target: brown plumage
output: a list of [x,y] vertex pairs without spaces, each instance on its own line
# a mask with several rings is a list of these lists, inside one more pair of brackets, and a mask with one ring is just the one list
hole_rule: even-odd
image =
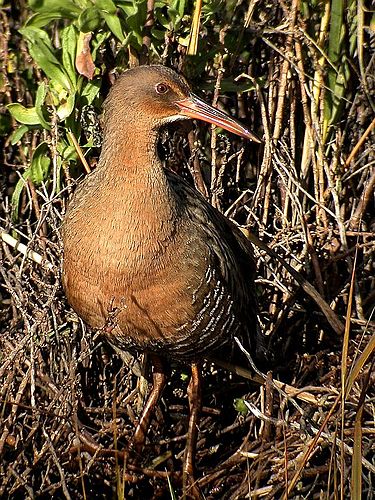
[[93,328],[103,328],[110,320],[111,328],[106,329],[108,341],[122,351],[134,348],[179,361],[195,362],[212,355],[224,345],[231,345],[236,334],[254,349],[258,333],[253,277],[254,265],[251,246],[239,230],[226,218],[215,209],[193,188],[176,174],[163,169],[156,150],[159,129],[162,125],[178,119],[197,118],[214,123],[242,136],[257,140],[247,129],[226,115],[205,104],[192,94],[186,81],[172,70],[159,66],[141,66],[124,73],[113,86],[104,106],[104,139],[100,160],[96,170],[82,181],[70,203],[63,225],[64,258],[63,283],[69,302],[83,320]]

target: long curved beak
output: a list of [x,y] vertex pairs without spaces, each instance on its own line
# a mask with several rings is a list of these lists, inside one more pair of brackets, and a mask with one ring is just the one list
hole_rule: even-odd
[[180,110],[180,114],[189,118],[202,120],[212,124],[216,125],[240,136],[251,140],[254,142],[260,143],[261,141],[251,132],[236,120],[219,110],[211,106],[195,95],[191,93],[187,98],[177,101],[176,103]]

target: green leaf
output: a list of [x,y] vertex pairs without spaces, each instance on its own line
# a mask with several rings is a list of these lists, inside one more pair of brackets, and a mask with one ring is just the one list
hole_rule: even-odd
[[331,11],[329,37],[328,44],[328,56],[330,64],[328,68],[328,88],[332,91],[326,93],[324,111],[324,128],[323,138],[324,140],[329,126],[338,122],[344,103],[344,97],[347,91],[347,84],[350,77],[350,68],[348,63],[347,50],[347,46],[344,40],[346,32],[345,18],[345,4],[340,0],[332,0],[331,5]]
[[43,110],[43,106],[47,93],[48,88],[46,84],[42,81],[41,83],[38,87],[36,95],[35,106],[36,112],[40,120],[40,123],[45,129],[50,130],[50,125],[46,120],[44,116]]
[[124,36],[120,20],[117,16],[118,15],[107,14],[106,12],[102,11],[101,10],[101,14],[111,32],[118,38],[120,42],[123,42],[125,37]]
[[44,42],[50,49],[51,50],[53,50],[50,37],[49,36],[46,31],[36,28],[32,26],[27,26],[29,27],[22,28],[18,30],[28,42],[32,43],[36,43],[37,38],[38,39]]
[[92,8],[85,9],[80,15],[78,19],[77,24],[79,31],[86,33],[88,32],[95,31],[100,25],[102,18],[99,10],[94,7],[90,7]]
[[10,137],[10,141],[12,145],[18,144],[16,143],[19,142],[23,136],[29,129],[30,128],[26,125],[21,125],[14,131]]
[[37,112],[35,107],[27,108],[22,105],[23,104],[17,103],[8,104],[7,107],[13,117],[20,123],[28,125],[41,125],[40,119]]
[[[345,29],[343,15],[344,17],[344,5],[342,0],[332,0],[332,5],[329,36],[328,53],[328,57],[332,66],[335,66],[340,60],[342,56],[342,34]],[[328,81],[329,87],[333,92],[336,85],[336,81],[338,74],[338,72],[330,66],[328,72]]]
[[81,98],[86,106],[86,104],[91,104],[100,91],[100,85],[101,79],[96,79],[91,81],[86,84],[81,93]]
[[116,14],[117,9],[115,4],[114,4],[112,0],[96,0],[95,4],[97,8],[103,11],[105,11],[109,14]]
[[92,50],[92,57],[93,61],[95,61],[97,52],[100,47],[110,36],[110,32],[105,32],[101,33],[97,33],[95,37],[91,40]]
[[77,6],[77,2],[70,0],[29,0],[28,4],[33,11],[46,13],[47,12],[61,15],[61,17],[72,19],[78,16],[81,11],[81,6]]
[[243,399],[239,398],[236,398],[234,401],[234,406],[237,412],[238,411],[241,415],[246,416],[249,412],[249,411]]
[[163,42],[165,39],[165,30],[160,30],[153,28],[152,31],[152,37],[158,40]]
[[14,189],[11,200],[12,211],[11,214],[12,220],[14,221],[17,219],[19,208],[20,199],[23,189],[24,188],[28,178],[30,177],[30,168],[28,168],[24,173],[17,183]]
[[182,18],[185,12],[186,0],[175,0],[171,3],[171,7],[170,8],[177,12],[177,13],[181,19]]
[[[137,44],[136,40],[132,32],[129,32],[122,43],[124,47],[127,47],[133,40],[135,41],[134,45]],[[139,46],[138,48],[140,48]]]
[[330,24],[329,39],[328,56],[333,65],[337,63],[340,58],[341,54],[341,48],[342,36],[345,29],[344,18],[344,10],[345,6],[343,0],[332,0],[331,5],[331,15]]
[[31,26],[37,28],[41,28],[45,26],[51,22],[57,19],[64,18],[64,17],[61,13],[51,12],[40,12],[42,13],[37,13],[28,18],[25,24],[25,28]]
[[67,90],[72,90],[72,84],[64,68],[58,59],[55,57],[53,48],[50,40],[47,34],[43,30],[29,26],[18,31],[27,39],[30,54],[34,60],[44,72],[51,80],[54,80]]
[[67,143],[60,142],[57,146],[57,149],[64,161],[76,161],[78,157],[75,147],[71,145],[67,145]]
[[168,15],[173,26],[174,30],[177,30],[179,26],[181,18],[178,11],[174,9],[170,8],[168,10]]
[[64,68],[72,83],[76,90],[77,79],[77,75],[75,65],[75,61],[77,45],[78,35],[76,28],[72,24],[62,30],[62,59]]
[[68,96],[66,100],[64,100],[57,110],[57,114],[60,120],[64,120],[70,116],[74,109],[75,101],[75,97],[76,95],[77,94],[73,93]]
[[168,19],[167,18],[162,11],[156,11],[156,17],[158,21],[164,28],[169,29],[170,27],[170,20]]
[[47,142],[41,142],[34,151],[32,157],[30,167],[30,177],[34,184],[38,186],[48,177],[51,160],[49,153],[49,148]]
[[134,31],[134,34],[141,35],[143,30],[143,27],[146,21],[147,13],[147,9],[146,2],[134,2],[132,11],[127,14],[126,21],[127,25]]
[[63,152],[63,159],[67,161],[77,161],[78,157],[76,150],[74,146],[68,146]]
[[[129,5],[125,5],[120,3],[119,6],[125,13],[126,24],[128,33],[124,42],[123,41],[124,45],[129,45],[127,44],[132,43],[135,48],[139,48],[142,44],[143,27],[146,21],[147,9],[146,2],[137,0],[135,0]],[[156,14],[161,10],[156,8],[155,12]]]

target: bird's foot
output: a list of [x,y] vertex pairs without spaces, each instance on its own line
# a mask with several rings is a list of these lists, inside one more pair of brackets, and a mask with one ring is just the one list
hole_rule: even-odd
[[138,423],[133,437],[133,441],[132,445],[137,453],[141,453],[145,442],[146,438],[152,415],[153,415],[155,407],[159,400],[167,379],[161,359],[154,355],[151,357],[154,368],[153,375],[153,386],[147,401],[145,405]]

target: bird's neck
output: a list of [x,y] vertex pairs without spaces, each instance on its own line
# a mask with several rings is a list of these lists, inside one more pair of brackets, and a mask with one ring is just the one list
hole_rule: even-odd
[[110,199],[106,199],[107,211],[114,219],[111,223],[117,226],[121,225],[124,232],[133,231],[133,235],[137,233],[142,242],[167,240],[174,231],[179,218],[179,209],[174,192],[169,184],[163,168],[157,154],[157,143],[158,131],[144,127],[140,129],[118,123],[116,127],[111,126],[111,134],[104,139],[101,157],[97,168],[98,184]]
[[147,127],[136,126],[131,122],[127,123],[123,123],[111,124],[111,133],[105,135],[103,142],[99,167],[105,169],[108,176],[125,178],[132,182],[136,179],[143,183],[146,177],[152,176],[154,172],[152,167],[156,166],[156,171],[160,165],[160,161],[157,155],[157,143],[158,131]]

